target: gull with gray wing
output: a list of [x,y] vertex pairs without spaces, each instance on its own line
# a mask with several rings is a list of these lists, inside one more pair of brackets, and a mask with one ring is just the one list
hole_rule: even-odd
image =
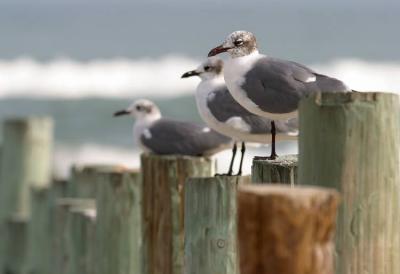
[[[196,69],[183,74],[182,78],[198,76],[202,79],[196,90],[196,101],[199,113],[208,126],[222,134],[230,137],[235,141],[232,152],[232,157],[229,169],[227,175],[232,175],[232,170],[237,147],[235,142],[242,142],[241,159],[238,174],[239,176],[242,170],[243,158],[245,150],[245,142],[260,143],[270,143],[271,135],[271,120],[267,118],[256,115],[250,112],[238,103],[229,92],[225,84],[223,76],[223,61],[215,57],[209,58]],[[276,123],[277,140],[297,140],[297,118],[287,120],[277,120]]]
[[159,109],[153,102],[145,99],[139,99],[132,103],[128,108],[114,113],[114,116],[131,115],[136,119],[133,128],[133,134],[135,142],[146,152],[163,155],[170,155],[172,154],[194,156],[210,156],[231,146],[232,140],[225,136],[218,133],[206,126],[195,123],[163,118]]
[[[298,63],[267,56],[259,53],[255,37],[252,33],[245,31],[235,31],[229,35],[223,43],[209,52],[209,56],[214,56],[224,52],[228,52],[230,57],[225,63],[224,77],[227,87],[235,100],[252,113],[275,120],[297,117],[297,110],[300,99],[316,92],[346,92],[351,91],[344,83],[339,80],[316,72],[305,66]],[[272,147],[272,152],[270,158],[276,158],[273,140]],[[271,125],[273,138],[276,125],[272,120]]]

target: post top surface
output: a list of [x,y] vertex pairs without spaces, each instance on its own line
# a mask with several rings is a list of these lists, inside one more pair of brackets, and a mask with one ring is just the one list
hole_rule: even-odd
[[153,159],[170,160],[187,160],[206,161],[211,161],[211,158],[209,157],[195,156],[177,155],[161,155],[150,153],[142,153],[141,156],[143,158]]
[[399,99],[399,96],[397,94],[388,92],[361,92],[353,91],[355,92],[339,93],[316,93],[312,95],[301,100],[301,102],[314,101],[318,105],[328,106],[331,105],[336,105],[349,103],[364,102],[370,102],[370,103],[381,100],[385,99],[394,100],[395,98]]
[[124,173],[128,172],[135,173],[139,173],[139,169],[132,169],[127,167],[123,165],[119,165],[115,164],[116,165],[106,164],[86,164],[82,165],[75,165],[71,168],[73,172],[82,173]]
[[95,207],[91,208],[77,207],[72,207],[70,210],[71,213],[74,214],[83,215],[81,216],[87,217],[93,220],[95,220],[97,215],[97,212]]
[[31,116],[23,117],[15,116],[5,117],[4,122],[6,124],[21,124],[38,123],[53,124],[53,118],[48,116]]
[[56,204],[57,206],[76,207],[83,207],[90,208],[95,206],[95,201],[94,199],[86,198],[58,198]]
[[320,187],[310,186],[297,186],[293,187],[288,185],[278,184],[250,184],[248,185],[243,185],[239,187],[239,192],[253,194],[257,196],[276,196],[299,197],[305,197],[303,198],[314,196],[333,196],[338,197],[339,193],[333,189]]
[[279,156],[274,160],[267,160],[254,158],[253,161],[253,163],[263,163],[275,165],[286,166],[290,166],[297,165],[298,159],[298,155],[292,154],[290,155],[285,155]]
[[239,184],[248,184],[252,181],[250,175],[240,176],[227,176],[223,175],[224,176],[199,177],[191,177],[187,179],[187,183],[207,183],[226,182],[234,183]]

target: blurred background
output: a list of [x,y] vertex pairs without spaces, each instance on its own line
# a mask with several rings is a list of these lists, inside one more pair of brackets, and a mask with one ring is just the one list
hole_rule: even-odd
[[[355,90],[400,92],[400,37],[398,29],[400,25],[400,1],[347,1],[343,0],[329,1],[306,0],[302,1],[234,1],[230,0],[189,2],[181,0],[160,1],[94,0],[0,0],[0,118],[29,115],[51,115],[56,120],[55,137],[54,172],[58,177],[67,175],[71,163],[122,163],[133,167],[139,164],[138,152],[131,137],[133,119],[128,117],[116,119],[112,117],[113,112],[126,107],[136,98],[145,97],[154,100],[160,107],[165,116],[196,121],[200,121],[193,96],[198,79],[180,79],[181,74],[198,66],[210,49],[220,43],[232,31],[241,29],[250,31],[256,34],[261,53],[304,63],[316,70],[341,79]],[[291,142],[278,146],[278,154],[296,153],[296,145]],[[262,148],[251,152],[247,158],[246,170],[249,171],[251,156],[255,154],[267,155],[270,149]],[[220,160],[219,167],[225,169],[231,152],[225,152],[217,156]]]

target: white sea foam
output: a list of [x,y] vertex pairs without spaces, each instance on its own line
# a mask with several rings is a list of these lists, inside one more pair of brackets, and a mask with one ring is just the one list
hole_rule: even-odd
[[400,62],[371,62],[354,59],[343,59],[324,64],[316,65],[312,67],[317,71],[324,74],[335,77],[343,81],[352,89],[359,91],[384,91],[398,93],[400,94]]
[[[54,172],[57,177],[67,178],[72,165],[95,165],[99,164],[114,165],[122,165],[128,168],[139,168],[140,164],[140,151],[133,149],[111,146],[95,144],[86,144],[75,146],[61,144],[57,144],[55,149],[54,162],[55,165]],[[262,146],[260,147],[248,147],[244,158],[243,171],[244,174],[250,174],[251,170],[251,162],[253,157],[257,155],[269,155],[269,147]],[[213,157],[217,162],[217,173],[226,173],[229,166],[231,155],[231,150],[226,150],[217,154]],[[277,144],[277,151],[279,155],[292,154],[297,154],[297,149],[296,142],[281,142]],[[236,173],[239,163],[239,153],[238,152],[234,168]]]
[[[64,98],[101,97],[115,97],[158,96],[173,96],[192,93],[197,83],[196,79],[180,79],[181,75],[186,71],[193,69],[198,66],[200,60],[179,56],[171,56],[155,59],[140,59],[136,60],[126,59],[95,60],[87,62],[76,61],[68,59],[60,59],[47,62],[39,62],[30,58],[21,58],[9,61],[0,60],[0,98],[9,97],[43,97]],[[351,89],[359,90],[400,92],[400,62],[374,62],[352,59],[344,59],[322,64],[309,65],[319,72],[334,76],[346,82]]]
[[181,80],[180,76],[185,72],[198,66],[198,61],[180,56],[168,56],[158,59],[145,59],[133,60],[127,59],[95,60],[87,62],[83,62],[66,59],[60,59],[47,62],[39,62],[30,58],[21,58],[10,61],[0,60],[0,98],[5,97],[27,96],[34,97],[76,98],[87,97],[133,97],[145,94],[149,96],[174,96],[191,92],[196,81],[192,79]]

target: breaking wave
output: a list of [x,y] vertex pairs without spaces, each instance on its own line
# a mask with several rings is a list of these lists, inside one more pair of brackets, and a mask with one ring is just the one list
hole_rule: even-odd
[[23,96],[36,97],[71,98],[94,97],[133,97],[137,95],[162,96],[174,96],[189,93],[196,83],[196,79],[180,79],[181,75],[186,71],[194,69],[198,66],[198,61],[189,58],[177,56],[168,56],[158,59],[146,59],[134,60],[126,59],[96,60],[84,62],[67,59],[60,59],[47,62],[41,62],[28,58],[22,58],[10,61],[0,60],[0,98],[9,97],[19,97]]
[[[72,98],[97,97],[130,98],[140,96],[151,96],[164,97],[191,94],[198,80],[194,79],[180,79],[181,74],[198,66],[199,60],[187,57],[170,55],[157,59],[122,59],[96,60],[85,62],[68,59],[58,59],[47,62],[42,62],[29,58],[21,58],[8,61],[0,60],[0,98],[11,97],[25,97]],[[313,64],[309,66],[318,71],[340,79],[353,89],[363,91],[399,91],[400,83],[400,62],[376,62],[353,59],[344,59],[322,64]]]
[[358,91],[382,91],[400,93],[400,62],[372,62],[355,59],[344,59],[331,62],[327,64],[323,64],[312,66],[316,71],[338,78],[342,80],[351,88]]

